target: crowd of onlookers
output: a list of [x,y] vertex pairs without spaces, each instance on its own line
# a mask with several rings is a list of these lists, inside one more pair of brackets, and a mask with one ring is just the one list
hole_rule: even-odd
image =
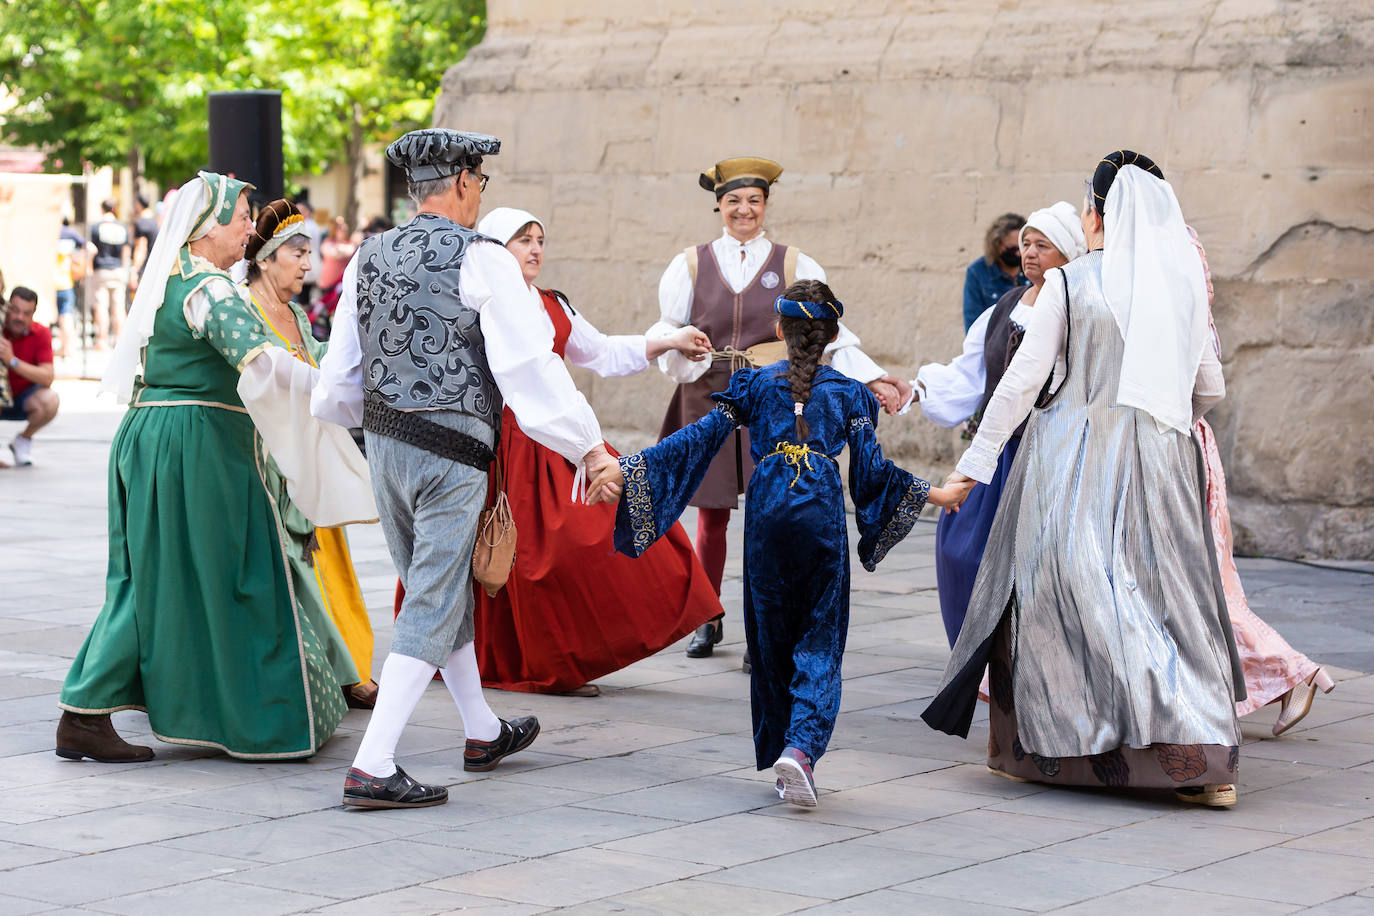
[[[18,284],[10,289],[0,273],[0,297],[4,310],[4,329],[0,341],[0,420],[26,423],[0,455],[0,467],[32,465],[32,436],[56,416],[60,399],[52,388],[55,360],[76,356],[85,345],[94,352],[108,351],[120,334],[129,300],[136,291],[149,253],[158,235],[163,200],[154,203],[142,194],[136,197],[134,218],[122,221],[118,201],[109,198],[101,204],[101,215],[83,236],[64,218],[55,247],[54,302],[58,318],[53,326],[35,320],[39,296],[32,288]],[[297,202],[310,234],[315,257],[298,300],[309,316],[317,338],[326,339],[345,267],[364,238],[391,228],[392,224],[379,215],[353,231],[342,216],[333,218],[326,229],[315,222],[314,211],[307,200]]]

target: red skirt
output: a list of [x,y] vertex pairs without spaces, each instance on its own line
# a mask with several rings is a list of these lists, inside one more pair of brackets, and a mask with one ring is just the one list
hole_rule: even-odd
[[474,582],[476,654],[484,686],[526,692],[564,692],[659,652],[723,611],[721,605],[683,527],[679,524],[636,560],[613,551],[615,504],[584,505],[570,500],[575,470],[565,459],[527,437],[509,409],[503,413],[500,455],[517,535],[516,565],[506,586],[493,598]]

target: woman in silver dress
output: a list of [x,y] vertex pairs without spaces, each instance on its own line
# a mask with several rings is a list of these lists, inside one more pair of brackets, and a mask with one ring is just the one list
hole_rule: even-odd
[[985,663],[991,684],[989,769],[1012,778],[1060,784],[1174,789],[1181,800],[1216,806],[1234,805],[1239,733],[1233,702],[1245,694],[1206,515],[1204,466],[1191,424],[1224,396],[1224,381],[1208,332],[1204,276],[1172,190],[1153,161],[1121,149],[1102,160],[1088,186],[1081,218],[1090,254],[1049,272],[1023,342],[987,407],[977,436],[951,478],[989,481],[1004,443],[1029,412],[1048,377],[1055,393],[1030,419],[991,532],[966,619],[938,692],[922,716],[932,727],[966,737]]

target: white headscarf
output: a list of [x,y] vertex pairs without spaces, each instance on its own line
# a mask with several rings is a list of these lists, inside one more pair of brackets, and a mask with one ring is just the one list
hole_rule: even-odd
[[1087,246],[1078,211],[1073,205],[1065,201],[1059,201],[1049,207],[1033,211],[1020,232],[1019,241],[1024,244],[1025,229],[1034,229],[1044,234],[1051,243],[1066,259],[1071,261],[1087,253]]
[[542,221],[532,214],[524,210],[506,207],[500,207],[492,210],[477,224],[476,231],[498,241],[503,245],[509,243],[519,229],[531,222],[538,224],[543,231],[548,232]]
[[215,213],[225,205],[220,198],[232,189],[236,198],[243,183],[226,181],[223,176],[203,173],[181,186],[165,210],[165,216],[156,239],[146,259],[141,280],[101,382],[101,391],[114,393],[119,404],[127,403],[131,397],[133,382],[141,367],[142,351],[152,337],[157,313],[163,302],[166,286],[172,271],[176,269],[181,248],[190,241],[203,237],[217,222]]
[[1208,335],[1208,303],[1202,267],[1170,184],[1135,166],[1122,166],[1106,198],[1102,276],[1104,295],[1124,338],[1125,346],[1116,403],[1145,410],[1155,419],[1160,430],[1175,429],[1187,434],[1192,428],[1192,389]]

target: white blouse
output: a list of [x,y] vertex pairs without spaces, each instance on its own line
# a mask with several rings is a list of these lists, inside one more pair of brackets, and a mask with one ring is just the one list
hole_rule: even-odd
[[[1028,415],[1047,377],[1053,372],[1057,380],[1064,377],[1065,348],[1067,343],[1067,304],[1064,282],[1056,268],[1046,272],[1045,281],[1027,324],[1024,338],[982,416],[977,434],[957,465],[957,471],[983,484],[991,481],[1002,449],[1012,433]],[[1192,398],[1194,422],[1224,397],[1225,385],[1219,360],[1213,348],[1204,347],[1201,362],[1196,373]]]
[[[648,369],[649,362],[646,356],[646,335],[607,335],[599,331],[579,313],[560,299],[560,303],[572,326],[566,348],[567,360],[574,365],[587,369],[604,378],[629,376]],[[554,327],[537,289],[529,287],[542,319],[541,328],[553,339]]]
[[[694,287],[684,252],[679,252],[671,261],[661,278],[659,286],[660,320],[647,330],[645,337],[655,339],[667,336],[690,322]],[[722,235],[711,242],[712,252],[729,287],[737,294],[746,288],[766,262],[772,251],[772,243],[763,231],[742,244],[722,229]],[[859,349],[860,339],[840,322],[839,337],[824,350],[824,359],[844,375],[864,383],[883,377],[885,371]],[[660,370],[680,384],[694,382],[708,371],[712,360],[692,361],[678,351],[668,351],[657,358]],[[826,280],[825,272],[815,260],[797,251],[796,279]],[[781,295],[783,285],[779,282],[776,292]],[[713,341],[713,346],[722,346],[725,342]]]
[[[931,363],[921,366],[911,384],[913,391],[919,391],[919,401],[926,418],[943,427],[954,427],[973,415],[980,404],[986,384],[985,340],[994,306],[985,310],[975,321],[966,335],[960,355],[947,364]],[[1012,322],[1025,327],[1035,307],[1018,300],[1009,317]],[[910,407],[909,401],[900,412],[905,413]]]
[[[513,255],[500,244],[481,242],[469,246],[458,277],[461,302],[479,313],[488,364],[504,401],[511,408],[525,433],[577,465],[589,451],[603,441],[599,423],[585,397],[577,390],[565,365],[553,351],[553,325],[542,307],[532,296]],[[357,318],[357,256],[347,266],[327,353],[321,362],[320,378],[311,398],[311,412],[317,417],[349,428],[362,425],[362,356]]]

